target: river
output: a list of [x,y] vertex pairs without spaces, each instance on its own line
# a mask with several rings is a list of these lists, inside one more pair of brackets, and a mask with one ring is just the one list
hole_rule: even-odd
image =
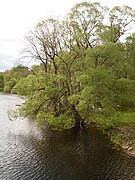
[[15,109],[17,104],[21,104],[24,100],[16,95],[9,95],[0,93],[0,98],[0,180],[135,180],[135,158],[128,156],[125,154],[116,150],[113,145],[109,141],[107,137],[106,137],[97,130],[93,128],[90,128],[86,130],[77,131],[77,129],[74,129],[62,132],[54,132],[48,129],[44,130],[44,131],[37,128],[31,120],[20,118],[14,121],[10,121],[8,117],[8,111]]

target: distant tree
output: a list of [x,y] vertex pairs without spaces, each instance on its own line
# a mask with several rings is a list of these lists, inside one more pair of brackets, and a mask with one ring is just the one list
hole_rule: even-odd
[[3,77],[3,73],[0,73],[0,91],[3,91],[4,85]]
[[4,89],[2,89],[6,92],[11,92],[14,86],[18,83],[21,78],[28,77],[26,76],[30,73],[29,72],[28,68],[20,65],[19,65],[15,67],[14,67],[10,70],[4,72],[3,75]]
[[127,75],[128,78],[135,80],[135,36],[134,32],[131,36],[127,37],[126,42],[126,54],[125,59],[126,57],[125,71]]

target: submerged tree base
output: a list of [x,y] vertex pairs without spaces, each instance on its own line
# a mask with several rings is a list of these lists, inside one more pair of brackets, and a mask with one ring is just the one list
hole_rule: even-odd
[[83,129],[85,126],[84,120],[82,120],[80,121],[76,123],[75,123],[74,127],[76,127],[80,129]]

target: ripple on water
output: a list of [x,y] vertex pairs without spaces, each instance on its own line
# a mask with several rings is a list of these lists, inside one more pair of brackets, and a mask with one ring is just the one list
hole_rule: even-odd
[[0,117],[0,180],[68,180],[135,180],[135,158],[128,157],[114,149],[107,139],[101,133],[91,127],[89,130],[81,131],[72,130],[63,132],[54,132],[47,129],[45,132],[42,132],[38,129],[37,129],[32,121],[19,119],[16,121],[10,122],[6,112],[11,108],[15,108],[15,105],[22,102],[21,98],[11,95],[4,95],[0,94],[0,107],[4,107],[0,111],[1,116]]

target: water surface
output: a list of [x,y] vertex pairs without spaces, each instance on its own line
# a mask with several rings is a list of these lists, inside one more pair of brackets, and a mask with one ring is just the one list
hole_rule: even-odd
[[0,94],[0,180],[135,180],[135,158],[127,156],[121,152],[118,152],[104,135],[103,135],[98,131],[93,128],[90,128],[87,130],[78,131],[77,129],[73,129],[68,131],[60,132],[54,132],[50,130],[42,131],[37,128],[31,120],[25,119],[20,118],[15,121],[10,121],[8,117],[7,111],[16,108],[16,105],[23,103],[23,99],[17,96],[13,95]]

